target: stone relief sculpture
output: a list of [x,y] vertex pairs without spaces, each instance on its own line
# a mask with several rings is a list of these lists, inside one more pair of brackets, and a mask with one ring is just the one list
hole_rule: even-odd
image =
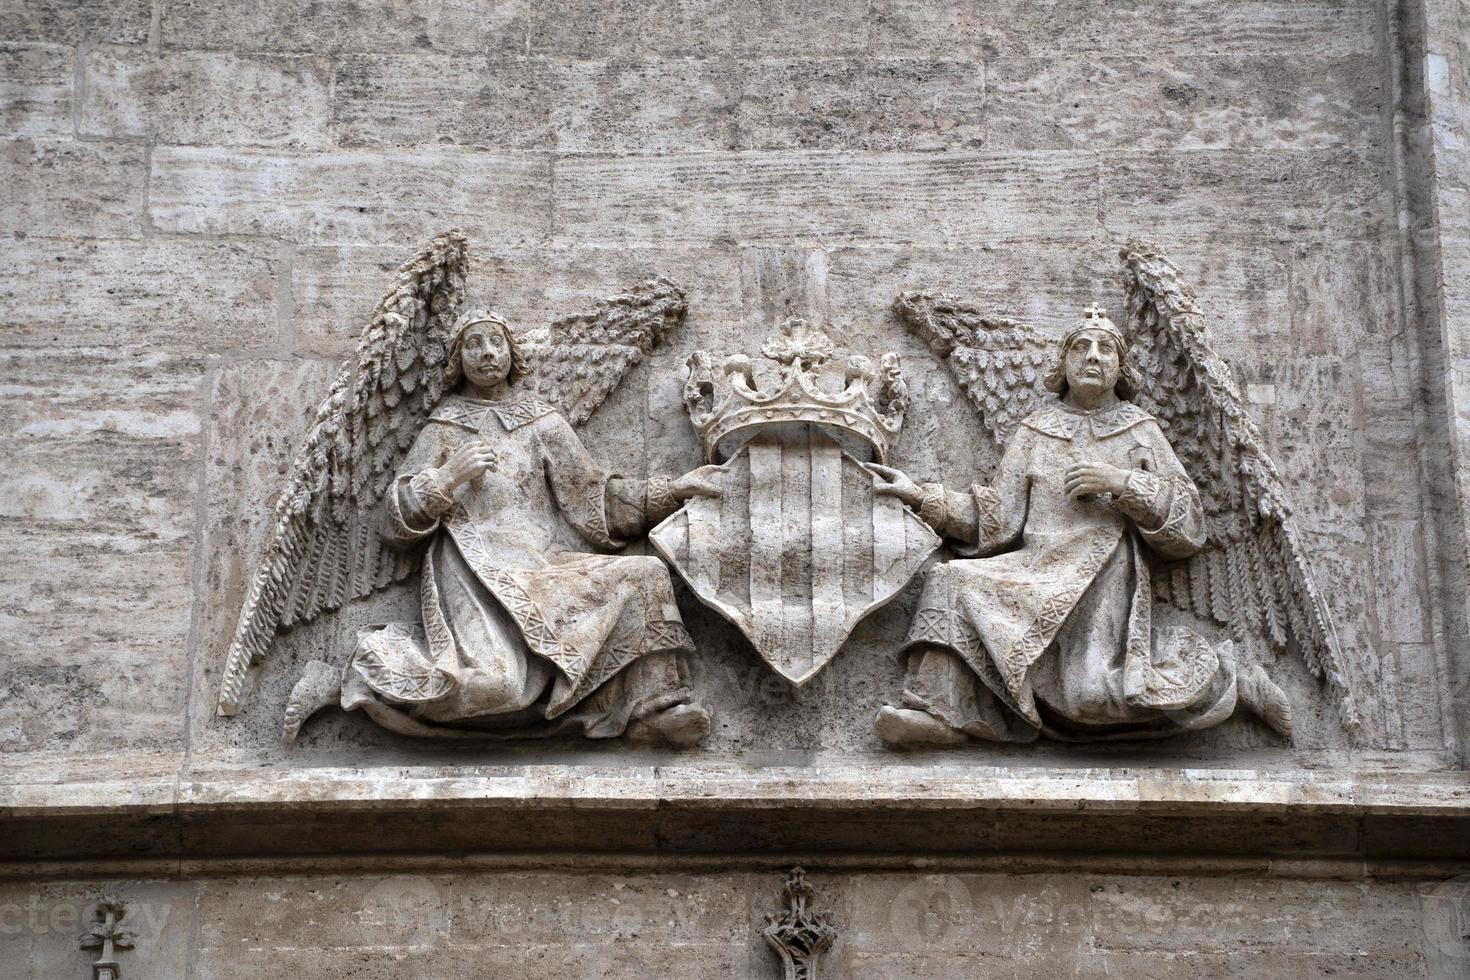
[[641,481],[614,475],[593,461],[572,427],[585,421],[628,371],[686,317],[685,297],[668,280],[653,280],[521,340],[502,317],[482,309],[461,314],[468,247],[463,237],[452,232],[436,239],[401,270],[324,403],[283,488],[271,537],[230,647],[218,704],[222,715],[237,711],[247,670],[263,656],[276,630],[296,625],[420,570],[421,623],[396,623],[364,630],[344,668],[311,661],[291,695],[284,728],[290,740],[309,715],[331,704],[362,711],[390,731],[423,736],[542,735],[572,729],[594,738],[633,734],[682,746],[706,736],[711,717],[693,698],[683,657],[692,647],[675,603],[669,572],[656,557],[609,555],[694,495],[718,493],[705,471]]
[[335,704],[403,735],[464,738],[541,736],[567,730],[691,745],[709,733],[710,717],[691,692],[684,656],[692,650],[663,561],[613,553],[644,533],[700,599],[738,626],[774,671],[798,688],[823,669],[862,617],[896,596],[948,538],[960,557],[928,571],[904,651],[908,670],[901,703],[881,709],[875,729],[889,745],[1155,737],[1211,726],[1243,708],[1289,737],[1292,705],[1260,664],[1259,650],[1293,646],[1336,693],[1345,728],[1358,726],[1329,613],[1314,581],[1279,477],[1226,366],[1209,345],[1201,312],[1168,260],[1138,243],[1124,250],[1127,329],[1092,305],[1056,346],[1028,326],[922,293],[899,297],[899,316],[945,360],[1003,453],[993,478],[961,492],[915,481],[888,464],[910,400],[897,355],[839,354],[829,336],[797,317],[781,323],[756,360],[697,351],[688,358],[683,400],[709,463],[679,478],[628,479],[597,465],[574,430],[687,314],[682,292],[657,279],[523,336],[490,310],[463,311],[467,242],[452,232],[434,240],[402,268],[326,398],[282,488],[267,546],[227,655],[218,708],[230,716],[275,634],[419,573],[421,620],[365,628],[343,666],[311,660],[289,697],[283,733],[291,740],[313,713]]
[[838,936],[838,930],[831,913],[814,911],[815,889],[806,881],[804,869],[798,866],[790,869],[783,883],[783,896],[785,908],[778,912],[766,914],[761,936],[780,959],[784,980],[818,980],[824,956]]
[[[952,745],[975,739],[1026,743],[1043,735],[1064,740],[1155,737],[1218,724],[1241,706],[1284,735],[1291,734],[1291,704],[1255,658],[1260,648],[1293,644],[1335,692],[1345,728],[1358,726],[1329,611],[1315,583],[1279,475],[1246,411],[1230,370],[1209,345],[1203,315],[1173,265],[1149,247],[1133,242],[1123,253],[1129,330],[1121,330],[1094,305],[1064,336],[1057,351],[1038,332],[1016,321],[990,317],[951,299],[904,293],[896,304],[901,318],[943,358],[1004,452],[993,479],[960,492],[914,481],[897,469],[871,464],[880,491],[907,502],[964,557],[929,571],[904,650],[907,673],[901,704],[880,709],[877,734],[892,746]],[[1232,635],[1212,644],[1167,606],[1229,629]]]
[[769,665],[795,687],[806,683],[832,659],[857,622],[900,592],[940,543],[938,537],[895,499],[874,493],[873,480],[860,463],[887,459],[909,403],[897,354],[884,354],[877,364],[857,353],[838,361],[832,340],[803,319],[787,319],[763,347],[760,366],[741,353],[728,357],[718,372],[709,353],[700,350],[690,356],[684,392],[686,407],[709,460],[723,464],[713,470],[720,495],[693,499],[649,535],[655,547],[683,576],[697,596],[737,626]]

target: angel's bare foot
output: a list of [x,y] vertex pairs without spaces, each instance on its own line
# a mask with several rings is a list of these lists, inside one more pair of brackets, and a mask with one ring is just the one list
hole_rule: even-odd
[[1291,705],[1282,689],[1271,680],[1260,665],[1252,663],[1241,667],[1237,680],[1237,689],[1239,702],[1258,717],[1270,728],[1289,739],[1292,735],[1292,718]]
[[878,712],[874,725],[875,731],[884,743],[895,748],[911,748],[953,746],[962,744],[970,740],[965,733],[950,726],[930,713],[916,709],[885,706]]
[[341,677],[340,670],[320,661],[309,661],[301,677],[295,685],[288,699],[283,726],[283,737],[288,742],[294,742],[302,725],[311,716],[325,707],[338,703],[341,697]]
[[635,720],[629,727],[627,734],[629,739],[635,742],[657,742],[678,747],[693,746],[707,737],[711,729],[711,717],[709,712],[700,705],[687,703],[672,706]]

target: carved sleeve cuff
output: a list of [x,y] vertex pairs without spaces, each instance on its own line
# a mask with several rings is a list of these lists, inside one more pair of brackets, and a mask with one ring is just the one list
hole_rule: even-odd
[[973,515],[973,524],[965,539],[974,542],[979,553],[988,553],[1008,544],[1014,535],[1007,526],[1005,508],[999,492],[991,486],[974,485],[968,498]]
[[402,543],[417,541],[424,535],[434,530],[438,523],[454,506],[454,499],[445,479],[439,470],[431,468],[409,477],[400,477],[391,488],[387,502],[390,518],[392,537]]
[[616,541],[625,541],[640,536],[645,529],[662,520],[677,509],[679,505],[672,492],[673,477],[655,476],[645,481],[614,476],[608,479],[606,486],[606,508],[609,532]]
[[974,501],[970,494],[947,490],[940,483],[925,483],[919,485],[921,494],[916,511],[921,519],[939,535],[954,538],[967,543],[973,541],[976,526]]
[[938,534],[945,535],[949,524],[946,492],[943,486],[937,483],[924,483],[919,485],[920,497],[917,509],[918,516]]
[[1123,492],[1115,498],[1115,506],[1138,525],[1141,530],[1157,529],[1164,523],[1168,502],[1169,488],[1165,481],[1145,470],[1135,469],[1130,472]]
[[647,482],[645,492],[645,509],[649,526],[658,523],[678,509],[679,502],[672,493],[674,478],[660,475],[650,478]]
[[1187,557],[1198,551],[1204,544],[1205,533],[1202,509],[1193,483],[1183,478],[1165,478],[1140,470],[1134,470],[1130,475],[1124,492],[1115,499],[1115,506],[1134,522],[1145,542],[1155,551],[1167,558]]
[[430,468],[414,476],[409,484],[410,490],[416,497],[423,512],[428,516],[437,520],[454,507],[454,498],[448,486],[448,481],[437,468]]

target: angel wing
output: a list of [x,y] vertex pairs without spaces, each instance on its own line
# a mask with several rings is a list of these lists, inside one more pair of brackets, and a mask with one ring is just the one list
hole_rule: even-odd
[[627,373],[687,317],[685,293],[670,280],[659,278],[642,282],[625,293],[599,302],[588,312],[559,319],[546,328],[534,331],[525,338],[526,353],[531,365],[530,385],[539,397],[556,406],[572,426],[580,426],[591,416]]
[[[1360,724],[1329,611],[1314,578],[1284,487],[1259,431],[1247,413],[1230,369],[1212,348],[1192,292],[1179,281],[1178,270],[1155,250],[1132,242],[1122,253],[1133,361],[1143,385],[1134,400],[1159,420],[1185,467],[1198,484],[1207,519],[1208,539],[1203,551],[1190,559],[1161,566],[1154,580],[1156,598],[1229,629],[1245,645],[1267,642],[1280,650],[1294,639],[1311,671],[1333,691],[1344,727],[1355,734]],[[945,362],[998,446],[1004,446],[1021,420],[1046,397],[1043,381],[1054,354],[1054,344],[1036,329],[1013,319],[989,316],[951,297],[905,292],[894,303],[900,319]]]
[[[294,461],[277,505],[274,524],[227,656],[218,705],[221,715],[235,714],[249,669],[264,657],[275,634],[408,577],[418,567],[417,555],[385,547],[379,535],[382,500],[422,424],[444,394],[444,367],[451,327],[463,303],[468,243],[455,231],[434,240],[400,270],[393,287],[376,308],[359,342],[356,358],[337,377]],[[670,281],[657,278],[601,302],[587,313],[563,318],[524,338],[531,373],[525,382],[576,426],[585,422],[629,370],[687,316],[684,293]]]
[[277,630],[294,626],[406,577],[417,565],[415,557],[383,546],[378,533],[381,498],[422,424],[443,394],[445,356],[450,330],[462,304],[468,263],[467,242],[462,233],[450,232],[435,238],[399,269],[390,290],[376,306],[360,338],[355,358],[342,368],[318,410],[277,501],[264,555],[253,580],[225,661],[217,707],[221,715],[236,714],[249,668],[263,658]]
[[1241,640],[1264,638],[1279,650],[1293,638],[1313,674],[1327,684],[1336,697],[1343,726],[1355,733],[1361,728],[1330,612],[1315,580],[1285,488],[1259,430],[1246,411],[1231,369],[1212,348],[1193,292],[1180,281],[1178,269],[1153,247],[1134,241],[1121,251],[1133,356],[1143,383],[1134,401],[1158,419],[1185,468],[1197,482],[1206,516],[1209,541],[1195,557],[1163,567],[1155,576],[1155,597],[1233,630]]
[[1053,353],[1053,344],[1037,330],[1015,319],[987,316],[978,309],[949,296],[934,296],[919,292],[903,292],[897,297],[894,308],[900,319],[943,360],[973,406],[998,449],[1004,446],[1020,423],[1046,396],[1043,381]]

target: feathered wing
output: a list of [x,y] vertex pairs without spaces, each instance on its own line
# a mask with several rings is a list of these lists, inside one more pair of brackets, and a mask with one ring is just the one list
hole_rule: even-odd
[[360,338],[355,358],[343,367],[318,411],[279,495],[264,555],[252,583],[227,655],[218,702],[218,713],[232,716],[238,709],[247,672],[263,657],[278,630],[302,623],[406,577],[417,568],[417,556],[386,547],[380,536],[381,501],[421,426],[444,392],[446,350],[451,328],[463,302],[468,261],[466,237],[456,231],[435,237],[399,269],[392,288],[376,306]]
[[555,406],[573,427],[582,425],[617,386],[625,375],[684,320],[688,312],[684,292],[670,280],[659,278],[640,283],[623,293],[601,301],[585,313],[565,317],[525,337],[525,350],[532,369],[527,382],[539,397]]
[[895,311],[911,332],[923,339],[933,352],[942,359],[974,407],[999,449],[1008,441],[1021,421],[1039,406],[1039,400],[1045,396],[1044,379],[1052,354],[1052,343],[1036,329],[1010,318],[987,316],[976,308],[951,297],[904,291],[895,301]]
[[1262,435],[1246,411],[1231,369],[1210,346],[1204,318],[1191,291],[1180,282],[1178,270],[1153,247],[1131,241],[1121,253],[1132,344],[1131,353],[1143,382],[1135,401],[1159,420],[1185,468],[1198,484],[1207,520],[1208,542],[1194,558],[1162,566],[1155,578],[1157,598],[1231,629],[1245,643],[1267,641],[1279,650],[1293,639],[1314,675],[1326,682],[1337,698],[1342,722],[1352,732],[1360,725],[1331,616],[1309,564],[1299,528],[1276,466],[1267,454]]

